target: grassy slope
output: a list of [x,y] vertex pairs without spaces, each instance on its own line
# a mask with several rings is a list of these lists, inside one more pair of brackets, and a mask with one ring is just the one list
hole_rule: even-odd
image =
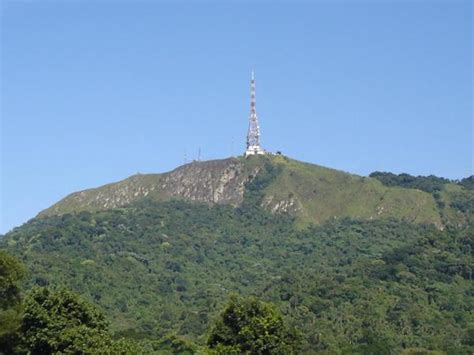
[[349,217],[359,219],[395,218],[417,223],[429,223],[434,224],[438,227],[442,226],[440,215],[435,201],[431,194],[418,190],[383,186],[378,180],[350,174],[316,165],[304,163],[277,156],[271,160],[283,167],[282,172],[275,182],[265,190],[266,194],[282,199],[293,196],[302,203],[303,209],[299,217],[300,224],[305,225],[309,223],[319,224],[330,219]]
[[[440,199],[443,204],[442,212],[443,222],[447,225],[459,227],[474,223],[472,208],[474,204],[474,190],[469,190],[455,184],[446,184],[440,195]],[[463,204],[464,208],[460,208]],[[465,202],[461,204],[458,202]],[[457,207],[455,207],[457,203]]]
[[[151,197],[159,202],[160,194],[156,192],[156,186],[162,178],[162,174],[137,174],[129,177],[118,182],[111,183],[95,188],[88,189],[70,194],[50,207],[40,212],[37,217],[43,217],[83,211],[88,211],[90,212],[118,207],[120,206],[114,205],[120,202],[111,196],[120,195],[122,200],[125,204],[130,203],[142,197]],[[144,189],[152,191],[146,196],[140,191]]]

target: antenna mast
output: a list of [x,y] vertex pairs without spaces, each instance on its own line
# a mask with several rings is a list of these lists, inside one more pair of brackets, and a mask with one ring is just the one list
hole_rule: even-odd
[[250,105],[249,125],[247,137],[247,148],[244,156],[266,154],[266,152],[261,148],[260,143],[260,128],[258,123],[258,119],[256,111],[256,88],[254,71],[252,70],[251,76]]

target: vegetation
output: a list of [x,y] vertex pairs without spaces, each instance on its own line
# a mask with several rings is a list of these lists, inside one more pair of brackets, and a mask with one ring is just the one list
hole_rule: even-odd
[[[124,336],[137,340],[162,338],[174,334],[202,345],[207,341],[206,333],[224,305],[230,292],[255,296],[275,304],[292,327],[297,326],[302,334],[303,351],[314,351],[371,348],[400,349],[416,347],[468,353],[473,350],[468,339],[469,325],[472,321],[473,287],[472,278],[473,227],[441,231],[434,227],[414,225],[394,220],[365,222],[349,220],[337,220],[328,224],[300,230],[294,228],[290,217],[272,215],[258,208],[251,212],[222,206],[211,207],[175,201],[164,203],[143,201],[124,209],[47,218],[33,221],[3,237],[3,246],[20,257],[27,265],[32,276],[30,285],[54,286],[65,285],[100,306],[111,322],[111,328],[117,338]],[[161,344],[169,347],[171,342]]]
[[25,275],[25,267],[15,258],[0,250],[0,349],[4,349],[5,352],[12,352],[14,345],[17,341],[17,335],[16,331],[20,323],[21,305],[20,290],[19,283]]
[[413,177],[407,174],[374,173],[368,178],[290,159],[281,155],[273,156],[256,156],[248,158],[234,158],[202,162],[194,162],[168,173],[160,174],[139,174],[119,182],[71,194],[51,207],[39,213],[43,217],[85,211],[92,212],[120,207],[139,201],[145,196],[155,202],[163,202],[178,198],[184,198],[191,201],[215,203],[217,195],[220,203],[229,203],[235,206],[241,203],[242,184],[260,171],[273,167],[275,175],[271,182],[263,190],[262,206],[268,210],[280,213],[289,213],[295,217],[299,228],[304,228],[312,224],[321,224],[335,218],[349,218],[361,220],[386,219],[394,218],[421,224],[431,223],[442,229],[447,224],[465,224],[464,212],[452,208],[449,197],[443,193],[447,188],[458,187],[464,195],[468,190],[469,178],[456,182],[432,176],[426,177]]
[[284,355],[296,353],[299,346],[299,339],[297,331],[286,326],[281,315],[276,308],[269,304],[261,302],[255,298],[242,299],[233,294],[229,302],[211,331],[207,344],[215,352],[221,354],[241,354],[245,353],[258,354],[279,354]]
[[[23,302],[20,296],[20,283],[25,271],[19,263],[4,253],[0,253],[0,289],[3,301],[0,315],[10,314],[9,322],[2,322],[2,349],[20,343],[24,352],[42,348],[52,352],[79,352],[83,349],[124,349],[133,353],[180,353],[246,351],[262,353],[290,352],[299,346],[297,353],[336,353],[411,354],[432,351],[451,354],[473,354],[474,294],[473,276],[474,224],[467,216],[472,216],[471,191],[460,185],[450,183],[435,192],[446,205],[439,208],[445,221],[457,221],[443,229],[405,219],[384,218],[369,220],[334,218],[322,224],[303,226],[293,213],[271,214],[263,207],[269,193],[288,173],[284,156],[281,161],[263,165],[260,174],[247,185],[243,203],[239,207],[147,199],[142,199],[122,208],[70,214],[34,219],[0,238],[0,247],[19,258],[26,266],[30,275],[22,287],[27,292]],[[370,184],[384,188],[379,181],[370,178]],[[241,296],[229,299],[231,292]],[[304,183],[295,194],[302,194]],[[306,173],[300,171],[302,181]]]
[[418,176],[416,177],[405,173],[399,174],[399,175],[387,172],[373,172],[368,176],[375,178],[380,181],[387,186],[398,186],[406,188],[417,189],[430,193],[437,191],[441,191],[444,187],[444,185],[452,182],[448,179],[437,177],[433,175],[427,176]]
[[474,190],[474,175],[460,180],[459,184],[467,189]]
[[119,341],[113,341],[108,331],[108,324],[102,312],[80,298],[75,294],[65,289],[53,290],[46,288],[35,288],[29,292],[24,302],[24,308],[19,332],[21,339],[17,352],[25,351],[32,354],[79,353],[132,353],[138,348],[131,343],[123,340]]
[[387,187],[400,187],[404,189],[417,189],[431,194],[435,201],[444,227],[459,227],[472,225],[474,221],[474,175],[459,181],[453,181],[431,175],[426,177],[422,176],[412,176],[408,174],[397,174],[382,172],[374,172],[369,176],[378,180]]
[[[0,256],[2,276],[9,280],[14,289],[14,302],[4,302],[3,315],[9,310],[14,310],[19,321],[18,325],[2,332],[2,340],[0,354],[35,354],[42,355],[63,353],[82,354],[139,354],[159,352],[186,354],[194,354],[200,347],[174,335],[167,336],[159,341],[144,341],[140,344],[122,339],[113,341],[108,329],[108,323],[101,311],[72,292],[63,288],[54,290],[46,287],[35,287],[27,293],[25,300],[21,300],[19,292],[14,283],[22,266],[16,259],[2,252]],[[294,329],[290,330],[284,323],[281,315],[271,304],[263,303],[254,298],[242,299],[233,295],[228,305],[212,329],[208,342],[209,348],[206,352],[224,354],[249,352],[253,354],[291,354],[297,349],[299,342],[298,334]],[[17,305],[22,305],[19,312]],[[9,320],[2,317],[2,322]]]

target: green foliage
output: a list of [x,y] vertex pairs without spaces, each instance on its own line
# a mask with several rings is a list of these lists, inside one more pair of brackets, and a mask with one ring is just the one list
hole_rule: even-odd
[[269,161],[265,161],[262,165],[262,169],[257,176],[256,176],[246,184],[245,188],[244,202],[240,210],[245,210],[250,213],[249,208],[258,208],[260,205],[264,196],[264,189],[270,185],[277,177],[281,173],[282,167],[279,165],[273,164]]
[[21,296],[19,283],[25,277],[25,267],[15,258],[0,250],[0,351],[11,352],[17,341],[17,328],[19,327],[21,310]]
[[[456,183],[446,184],[449,180],[432,177],[422,178],[405,176],[408,181],[400,185],[398,176],[391,174],[398,180],[387,187],[375,179],[358,176],[312,164],[297,161],[281,155],[263,155],[192,163],[166,174],[139,174],[118,182],[72,194],[40,213],[41,217],[86,211],[93,212],[99,210],[115,208],[147,198],[157,202],[169,201],[174,198],[182,198],[191,201],[196,201],[240,204],[241,200],[242,184],[254,178],[246,187],[246,196],[243,202],[247,210],[250,206],[259,207],[254,202],[258,200],[265,209],[290,214],[295,218],[299,227],[306,227],[312,223],[321,224],[334,218],[351,218],[365,220],[397,218],[420,224],[431,223],[441,227],[458,223],[457,212],[450,209],[449,205],[442,199],[437,199],[434,193],[442,191],[442,186],[450,185],[461,188]],[[221,178],[230,178],[223,186]]]
[[420,190],[401,188],[397,186],[387,187],[375,179],[362,177],[315,165],[300,162],[280,156],[274,156],[271,160],[272,164],[279,167],[279,172],[276,178],[264,190],[263,206],[269,210],[289,213],[294,216],[299,227],[304,228],[312,223],[319,224],[338,218],[350,218],[363,220],[384,219],[394,218],[421,224],[431,223],[442,227],[440,210],[432,195]]
[[141,351],[137,345],[123,339],[113,342],[107,329],[108,323],[105,319],[104,315],[93,306],[66,289],[53,290],[36,287],[31,290],[23,301],[20,296],[19,281],[25,277],[25,268],[17,259],[0,250],[0,354],[12,354],[19,353],[38,354],[71,353],[136,354]]
[[[388,189],[373,179],[365,179],[295,162],[281,156],[273,158],[250,159],[245,163],[259,165],[260,173],[247,184],[243,204],[237,208],[174,201],[160,202],[145,198],[123,208],[90,213],[83,212],[33,220],[2,238],[0,246],[22,257],[32,275],[30,285],[67,286],[104,310],[115,336],[141,341],[144,352],[187,353],[199,352],[207,341],[204,335],[225,304],[227,295],[234,292],[243,296],[256,296],[275,307],[252,300],[233,299],[223,314],[258,314],[242,317],[236,324],[221,316],[209,339],[213,353],[263,352],[263,346],[290,346],[290,342],[277,343],[292,333],[264,333],[268,322],[279,327],[283,318],[288,324],[288,329],[299,328],[302,335],[301,352],[386,353],[408,349],[442,350],[451,353],[471,353],[474,347],[469,339],[474,318],[472,308],[474,291],[472,272],[474,245],[472,219],[465,218],[473,213],[469,194],[460,185],[448,184],[438,191],[439,181],[435,179],[416,183],[434,194],[397,187]],[[42,290],[55,302],[26,302],[35,319],[40,319],[32,329],[29,347],[41,346],[54,351],[100,348],[107,352],[115,346],[133,347],[135,343],[112,342],[103,319],[95,325],[63,317],[63,299],[70,299],[77,314],[88,313],[90,309],[66,294]],[[284,193],[286,198],[296,198],[315,215],[329,221],[321,225],[303,227],[292,213],[271,214],[259,206],[267,204],[269,195],[276,197]],[[370,221],[336,218],[334,212],[347,207],[352,216],[367,217],[374,213],[367,206],[375,200],[392,209],[400,219],[390,219],[389,215]],[[440,221],[435,199],[445,215],[443,219],[457,221],[444,230],[418,223]],[[433,209],[409,210],[408,205],[432,205]],[[354,204],[346,207],[347,194],[353,197]],[[43,309],[48,304],[56,305],[52,313]],[[56,324],[66,330],[59,334]]]
[[444,189],[444,185],[451,182],[450,180],[432,175],[428,176],[413,176],[405,173],[399,174],[399,175],[387,172],[372,172],[369,176],[377,179],[387,186],[400,186],[400,187],[417,189],[430,193]]
[[369,176],[382,182],[385,186],[392,187],[401,187],[404,189],[417,189],[431,194],[436,204],[438,212],[441,218],[441,223],[434,223],[440,226],[447,228],[457,228],[467,226],[474,223],[474,192],[473,188],[474,176],[469,177],[458,181],[453,181],[431,175],[426,177],[424,176],[413,176],[406,174],[396,174],[381,172],[374,172]]
[[462,212],[466,214],[468,213],[472,213],[473,210],[474,212],[474,200],[471,195],[460,193],[455,193],[451,195],[452,202],[451,200],[450,206],[457,210]]
[[295,329],[290,328],[284,323],[283,318],[276,308],[270,304],[262,302],[253,297],[243,299],[233,295],[211,331],[207,343],[209,347],[219,354],[227,354],[235,352],[239,353],[262,354],[291,354],[296,353],[299,347],[299,336]]
[[107,323],[103,315],[90,305],[71,292],[64,289],[53,291],[47,288],[34,288],[27,296],[25,300],[24,311],[21,327],[21,331],[26,348],[34,354],[48,354],[57,352],[76,351],[84,345],[88,349],[102,346],[102,339],[106,337]]
[[473,175],[459,181],[459,184],[467,189],[472,190],[474,190],[474,175]]
[[25,299],[24,308],[20,330],[22,341],[21,347],[30,354],[81,353],[136,353],[137,348],[133,344],[123,340],[113,342],[108,332],[108,323],[102,313],[96,308],[83,300],[75,294],[65,289],[53,290],[38,287],[31,290]]
[[136,339],[159,339],[172,333],[203,345],[203,335],[224,306],[228,293],[234,292],[244,296],[255,295],[265,301],[274,303],[292,327],[296,326],[302,331],[302,352],[380,349],[385,344],[393,349],[420,348],[462,352],[473,348],[467,340],[468,324],[473,322],[472,306],[474,290],[472,279],[473,251],[472,227],[441,231],[431,226],[416,225],[394,220],[361,221],[341,220],[300,230],[295,229],[289,216],[273,215],[259,208],[235,209],[224,206],[210,206],[174,201],[162,203],[143,201],[127,208],[34,220],[5,236],[3,246],[23,257],[32,275],[32,284],[65,285],[97,304],[105,311],[113,330],[118,334]]
[[25,277],[25,267],[17,259],[3,251],[0,250],[0,309],[5,309],[19,303],[20,299],[20,295],[19,282]]
[[162,354],[176,354],[189,355],[197,353],[200,349],[197,345],[187,339],[175,334],[170,334],[157,341],[145,342],[146,346],[146,352],[150,353],[154,352]]

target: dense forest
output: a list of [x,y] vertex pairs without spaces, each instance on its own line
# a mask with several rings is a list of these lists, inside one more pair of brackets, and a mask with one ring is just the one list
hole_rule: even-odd
[[377,172],[370,173],[369,177],[375,178],[380,181],[386,186],[396,186],[413,189],[418,189],[430,193],[434,193],[442,191],[445,187],[445,185],[450,183],[459,185],[469,190],[474,190],[474,175],[460,180],[451,180],[433,175],[427,176],[414,176],[404,173],[398,175],[388,172]]
[[0,252],[0,293],[1,297],[0,310],[0,354],[7,354],[127,354],[173,353],[186,354],[200,353],[213,354],[267,353],[276,354],[293,354],[301,348],[301,336],[297,330],[286,325],[280,313],[273,305],[262,302],[253,297],[242,298],[232,294],[229,302],[210,330],[207,344],[199,346],[173,334],[157,340],[149,339],[139,341],[124,338],[114,339],[109,330],[109,323],[106,319],[103,312],[74,293],[64,288],[33,287],[22,299],[19,283],[25,275],[24,267],[18,260],[4,252]]
[[[321,225],[298,227],[290,215],[270,213],[260,207],[262,192],[277,172],[270,167],[247,187],[244,203],[239,208],[175,201],[159,202],[145,199],[122,208],[96,212],[84,212],[34,219],[0,239],[0,247],[18,260],[4,254],[0,270],[3,294],[10,292],[12,301],[2,303],[2,315],[9,315],[12,327],[1,330],[2,339],[18,352],[35,350],[34,339],[43,337],[43,343],[65,344],[63,350],[81,352],[94,347],[127,353],[195,353],[203,352],[226,353],[358,353],[362,354],[427,353],[470,354],[474,352],[474,291],[473,276],[474,226],[470,224],[444,229],[387,218],[370,221],[336,218]],[[79,322],[65,317],[72,304],[87,319]],[[51,320],[43,307],[67,310],[55,313],[64,314]],[[70,330],[57,339],[57,327]],[[463,208],[472,215],[471,200]],[[45,353],[57,351],[51,346]]]

